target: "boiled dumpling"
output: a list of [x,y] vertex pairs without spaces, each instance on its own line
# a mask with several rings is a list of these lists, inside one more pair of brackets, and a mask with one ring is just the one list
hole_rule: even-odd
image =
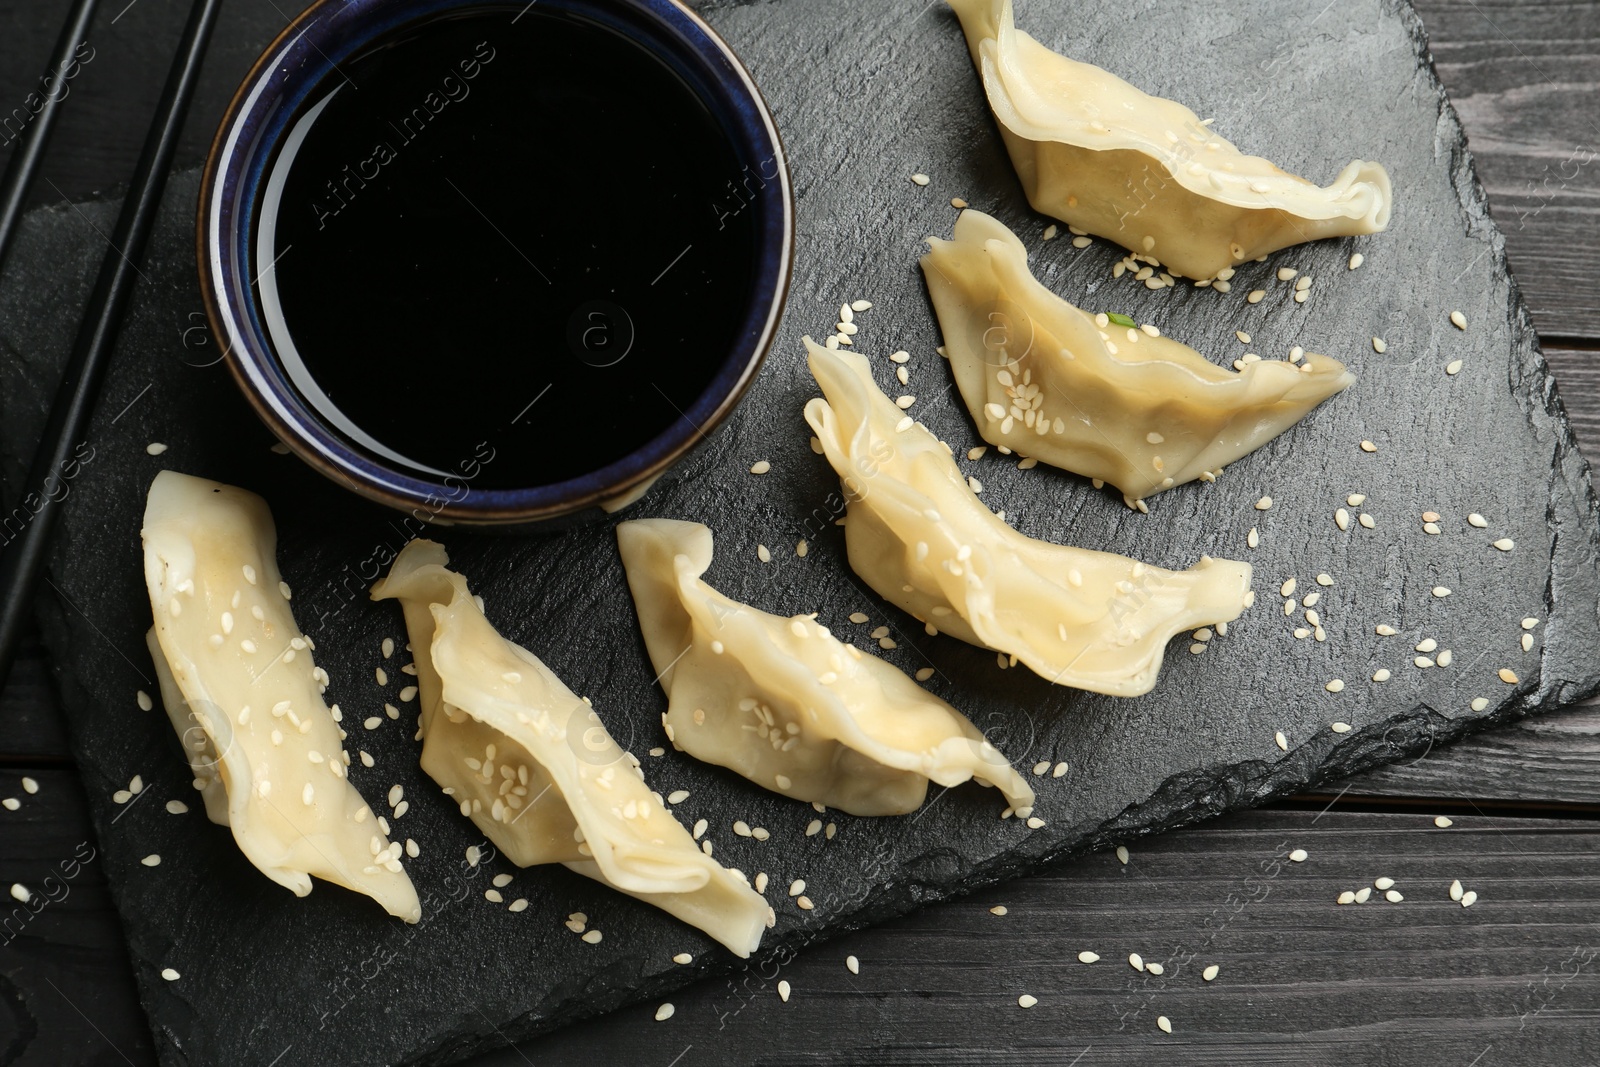
[[262,873],[302,897],[310,892],[312,875],[375,898],[390,914],[414,923],[422,915],[418,897],[400,862],[400,843],[391,843],[345,774],[350,761],[335,715],[321,698],[328,676],[313,663],[311,642],[298,631],[275,559],[275,528],[264,500],[238,488],[164,470],[150,486],[143,524],[144,570],[155,621],[148,637],[166,711],[183,742],[210,819],[230,827],[241,851]]
[[1338,360],[1310,354],[1302,362],[1252,361],[1237,372],[1219,367],[1178,341],[1089,315],[1051,293],[1029,273],[1024,244],[997,219],[970,209],[958,216],[952,241],[931,238],[922,266],[958,386],[984,440],[1081,475],[1101,479],[1121,489],[1129,503],[1197,478],[1213,480],[1217,471],[1286,431],[1324,400],[1347,387],[1355,378]]
[[722,867],[703,851],[645,783],[637,760],[617,746],[588,703],[575,695],[534,654],[502,637],[489,623],[462,576],[450,570],[444,548],[432,541],[414,540],[398,555],[387,577],[373,586],[372,598],[401,600],[417,668],[423,738],[422,766],[503,854],[521,866],[556,862],[661,909],[701,929],[743,958],[756,948],[772,918],[771,909],[739,872]]
[[1244,155],[1180,103],[1149,95],[1099,67],[1056,54],[1013,25],[1012,0],[949,0],[959,17],[992,110],[1030,203],[1039,211],[1129,248],[1174,274],[1208,280],[1239,263],[1312,239],[1379,232],[1386,228],[1391,210],[1391,185],[1383,166],[1358,160],[1349,164],[1329,187],[1321,188],[1258,157]]
[[1031,815],[1033,790],[967,718],[886,662],[838,640],[812,616],[778,617],[725,597],[701,579],[713,557],[711,529],[695,523],[656,519],[621,523],[617,537],[649,653],[671,702],[663,720],[672,743],[696,758],[735,770],[755,783],[793,798],[864,816],[907,814],[923,804],[929,780],[949,788],[973,778],[1002,790],[1009,814]]
[[867,361],[859,354],[825,349],[806,338],[811,369],[826,397],[808,402],[804,413],[846,490],[846,545],[852,569],[885,599],[953,637],[1012,656],[1051,682],[1125,697],[1145,693],[1155,685],[1167,640],[1180,632],[1235,619],[1252,601],[1249,564],[1205,557],[1187,571],[1171,572],[1120,555],[1046,543],[1021,535],[988,510],[971,491],[943,442],[892,404],[874,383]]

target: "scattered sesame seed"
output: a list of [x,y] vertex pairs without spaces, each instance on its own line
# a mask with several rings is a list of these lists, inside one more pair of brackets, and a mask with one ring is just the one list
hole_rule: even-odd
[[1277,274],[1278,281],[1286,282],[1291,281],[1298,275],[1298,270],[1290,267],[1283,267],[1278,269]]
[[1251,344],[1251,336],[1246,332],[1236,330],[1236,336],[1239,341],[1244,344]]
[[1116,847],[1115,852],[1117,858],[1121,864],[1126,865],[1129,861],[1129,852],[1126,846],[1120,845]]
[[1275,743],[1280,750],[1287,751],[1288,745],[1287,739],[1285,735],[1282,731],[1276,731],[1274,737]]
[[1128,963],[1134,969],[1141,972],[1145,970],[1144,960],[1136,951],[1128,956]]
[[1449,319],[1451,323],[1461,330],[1465,330],[1467,326],[1467,322],[1463,313],[1458,310],[1450,313]]
[[1472,890],[1467,890],[1463,895],[1460,902],[1463,908],[1471,907],[1478,900],[1478,894]]
[[1381,891],[1389,889],[1395,884],[1394,879],[1384,876],[1375,880],[1374,887]]
[[1376,524],[1375,519],[1370,514],[1362,512],[1358,517],[1358,522],[1362,527],[1370,530],[1375,528]]
[[1481,514],[1475,512],[1469,514],[1467,518],[1468,523],[1477,528],[1486,528],[1488,524],[1487,521]]
[[921,173],[915,173],[909,178],[913,183],[919,186],[927,186],[931,180],[928,175]]
[[169,800],[166,804],[166,811],[170,814],[178,815],[186,813],[189,809],[187,804],[180,800]]
[[1056,764],[1052,771],[1052,777],[1058,779],[1062,777],[1068,772],[1069,768],[1067,762],[1061,761]]
[[1510,538],[1502,538],[1493,542],[1493,546],[1497,549],[1503,552],[1508,552],[1513,550],[1515,546],[1515,542]]
[[1080,249],[1088,247],[1092,244],[1092,239],[1087,236],[1075,236],[1071,242],[1074,247]]
[[1484,710],[1488,707],[1489,701],[1483,697],[1476,697],[1471,702],[1471,709],[1476,712],[1480,712]]
[[153,707],[153,701],[150,695],[142,690],[138,690],[136,694],[137,705],[143,711],[150,711]]
[[1375,632],[1380,636],[1395,636],[1398,632],[1393,626],[1386,624],[1378,624],[1375,628]]
[[1359,268],[1364,262],[1364,255],[1361,253],[1355,253],[1350,258],[1348,262],[1348,269],[1352,271]]
[[802,558],[806,557],[809,550],[809,546],[807,541],[803,539],[797,543],[795,550],[796,556]]
[[141,864],[147,867],[154,867],[160,865],[161,859],[159,854],[153,853],[146,856],[141,859]]
[[181,979],[181,974],[176,970],[170,967],[166,967],[160,973],[162,978],[168,981],[175,981]]
[[1164,967],[1161,963],[1151,962],[1146,965],[1146,971],[1151,974],[1159,977],[1164,974]]
[[1202,973],[1203,980],[1207,982],[1213,981],[1219,973],[1220,969],[1219,965],[1215,964],[1211,964],[1206,967]]
[[1388,681],[1392,676],[1389,668],[1380,668],[1375,671],[1371,677],[1372,682],[1380,683]]
[[1502,668],[1497,672],[1500,679],[1507,684],[1516,685],[1520,680],[1516,672],[1508,668]]
[[969,205],[967,201],[960,197],[953,197],[950,202],[951,206],[957,209],[966,209]]
[[1373,336],[1371,341],[1373,349],[1380,354],[1386,352],[1387,346],[1385,341],[1377,336]]
[[675,1012],[675,1008],[672,1003],[667,1002],[660,1005],[657,1009],[654,1016],[655,1021],[665,1021],[671,1018]]
[[582,935],[582,940],[590,944],[597,944],[601,942],[603,938],[602,932],[597,929],[589,930]]
[[1298,863],[1304,862],[1308,858],[1308,854],[1306,850],[1302,848],[1297,848],[1289,853],[1288,858],[1291,862]]
[[1369,440],[1364,440],[1360,443],[1360,447],[1364,452],[1371,453],[1376,453],[1378,449],[1375,443]]
[[1335,678],[1326,683],[1325,688],[1329,693],[1339,693],[1345,688],[1345,684],[1342,679]]
[[126,804],[132,797],[132,793],[124,789],[114,791],[112,797],[115,803],[119,804]]
[[1247,536],[1247,545],[1251,548],[1256,548],[1259,544],[1259,534],[1256,527],[1252,527]]
[[749,468],[752,475],[763,475],[769,472],[771,468],[770,462],[764,459],[756,462]]
[[1342,905],[1348,905],[1355,902],[1355,893],[1347,890],[1340,893],[1335,903]]
[[800,909],[809,911],[813,909],[814,905],[808,896],[802,895],[796,898],[796,904]]
[[858,958],[853,954],[846,957],[845,965],[851,974],[859,974],[860,970],[860,964]]
[[1330,724],[1330,728],[1336,733],[1344,733],[1349,732],[1352,728],[1350,724],[1340,721],[1336,721]]
[[1342,531],[1348,531],[1350,523],[1350,516],[1347,510],[1341,507],[1337,509],[1334,516],[1337,527]]
[[680,965],[685,965],[692,962],[693,957],[690,953],[682,952],[672,956],[672,961]]
[[1270,496],[1262,496],[1254,505],[1255,510],[1262,511],[1268,510],[1272,507],[1273,501]]
[[1445,598],[1450,596],[1452,592],[1448,587],[1440,586],[1436,586],[1431,589],[1432,595],[1436,598]]
[[1008,908],[1003,905],[998,905],[989,909],[991,914],[998,916],[1003,916],[1008,914]]
[[19,902],[26,903],[32,898],[30,891],[20,883],[13,883],[10,889],[10,893],[13,898]]
[[1156,1024],[1159,1029],[1168,1034],[1172,1033],[1172,1025],[1168,1017],[1162,1015],[1157,1018]]
[[158,442],[147,443],[146,450],[147,454],[154,456],[160,455],[167,451],[168,445]]
[[1049,224],[1043,232],[1042,239],[1046,241],[1054,239],[1059,232],[1057,224]]
[[916,671],[915,676],[917,681],[926,681],[932,677],[935,672],[934,667],[924,667]]
[[1391,903],[1398,903],[1404,900],[1403,894],[1397,890],[1391,889],[1385,892],[1385,899]]
[[1454,376],[1458,374],[1464,365],[1464,361],[1458,358],[1449,362],[1445,368],[1445,373],[1449,376]]
[[1092,964],[1100,960],[1101,957],[1096,953],[1089,950],[1079,952],[1077,957],[1080,962],[1086,964]]

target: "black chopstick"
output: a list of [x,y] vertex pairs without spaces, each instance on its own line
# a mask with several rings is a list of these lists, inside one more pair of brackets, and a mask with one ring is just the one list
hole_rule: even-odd
[[0,267],[2,267],[26,198],[41,161],[58,112],[66,97],[67,70],[76,63],[76,52],[87,39],[87,32],[99,0],[76,0],[60,32],[50,65],[40,78],[44,98],[39,110],[20,133],[0,186]]
[[37,511],[15,540],[0,549],[0,683],[3,687],[32,604],[32,599],[61,506],[59,493],[52,490],[87,430],[102,378],[112,356],[122,316],[160,203],[173,157],[221,0],[195,0],[149,131],[54,400],[24,491],[34,493]]

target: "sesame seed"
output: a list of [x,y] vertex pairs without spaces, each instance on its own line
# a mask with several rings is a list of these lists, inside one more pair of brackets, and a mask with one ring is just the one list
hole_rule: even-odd
[[1431,668],[1435,665],[1434,661],[1428,657],[1424,656],[1418,656],[1413,659],[1414,666],[1423,669]]
[[656,1022],[665,1021],[671,1018],[675,1012],[675,1008],[672,1003],[667,1002],[660,1005],[657,1009],[654,1016]]
[[1262,496],[1254,505],[1255,509],[1259,511],[1264,511],[1268,510],[1272,507],[1273,501],[1270,496]]
[[1471,907],[1478,900],[1478,894],[1472,890],[1467,890],[1463,895],[1460,902],[1463,908]]
[[1077,957],[1080,962],[1086,964],[1092,964],[1098,961],[1101,957],[1096,953],[1089,950],[1079,952]]
[[1387,349],[1386,343],[1381,337],[1373,336],[1371,341],[1373,349],[1378,353],[1383,354]]
[[529,902],[526,898],[517,898],[508,905],[507,910],[513,913],[519,913],[527,909]]
[[1340,905],[1347,905],[1355,903],[1356,895],[1354,892],[1346,890],[1340,893],[1335,902]]
[[138,690],[136,694],[136,699],[138,707],[143,711],[150,711],[153,707],[153,701],[150,695],[142,690]]
[[146,856],[141,859],[141,864],[147,867],[154,867],[160,865],[161,859],[159,854],[153,853]]
[[1030,829],[1038,829],[1043,827],[1046,823],[1043,819],[1036,816],[1032,816],[1027,819],[1026,824]]
[[1527,652],[1532,650],[1534,643],[1533,634],[1524,632],[1521,637],[1520,643],[1523,651]]
[[1348,531],[1350,522],[1350,516],[1347,510],[1341,507],[1336,510],[1335,515],[1335,522],[1338,528],[1342,531]]
[[1465,330],[1467,326],[1467,322],[1463,313],[1458,310],[1450,313],[1449,318],[1450,322],[1460,330]]
[[797,879],[791,883],[787,894],[792,897],[796,897],[804,893],[806,886],[806,882],[802,879]]
[[1436,658],[1437,665],[1441,667],[1449,667],[1453,660],[1453,652],[1449,649],[1445,649],[1440,652]]
[[1058,235],[1059,231],[1057,224],[1049,224],[1042,233],[1042,239],[1046,241],[1054,239]]
[[1259,534],[1257,528],[1252,527],[1247,536],[1247,545],[1251,548],[1256,548],[1259,544]]
[[846,957],[845,965],[851,974],[860,974],[860,964],[858,958],[853,954]]
[[1355,253],[1350,258],[1348,262],[1348,269],[1352,271],[1359,268],[1364,262],[1364,255],[1361,253]]
[[1022,994],[1017,1001],[1020,1008],[1027,1009],[1033,1007],[1038,1003],[1037,998],[1028,994]]
[[160,455],[167,451],[168,445],[158,442],[147,443],[146,450],[147,454],[154,456]]
[[964,199],[960,197],[953,197],[950,202],[951,206],[957,209],[964,209],[969,206],[968,202]]
[[1056,764],[1052,771],[1052,777],[1058,779],[1062,777],[1067,773],[1069,768],[1067,762],[1063,761]]
[[797,543],[795,550],[796,556],[802,558],[806,557],[809,550],[809,546],[807,541],[803,539]]
[[1488,524],[1487,521],[1481,514],[1475,512],[1469,514],[1467,518],[1468,523],[1477,528],[1486,528]]
[[1373,882],[1374,887],[1380,891],[1390,889],[1395,883],[1394,879],[1385,876],[1377,879]]
[[1358,517],[1358,522],[1362,527],[1370,530],[1375,528],[1376,522],[1374,518],[1370,514],[1362,512]]
[[1488,707],[1489,701],[1483,697],[1476,697],[1471,702],[1471,709],[1476,712],[1480,712],[1484,710]]
[[1393,626],[1386,624],[1378,624],[1375,628],[1375,632],[1380,636],[1395,636],[1398,632]]
[[1375,443],[1369,440],[1364,440],[1360,442],[1360,448],[1365,452],[1372,453],[1376,453],[1378,449]]
[[404,848],[407,855],[412,858],[417,858],[420,854],[420,848],[415,840],[410,838],[406,839]]
[[1355,902],[1358,904],[1363,904],[1367,902],[1370,897],[1372,891],[1372,887],[1364,887],[1355,892]]
[[1143,972],[1145,968],[1143,958],[1136,952],[1128,955],[1128,963],[1135,970]]
[[1502,668],[1497,672],[1500,679],[1507,684],[1517,684],[1520,680],[1516,672],[1508,668]]
[[1493,542],[1493,546],[1497,549],[1503,552],[1508,552],[1514,549],[1516,543],[1510,538],[1503,538]]
[[764,459],[756,462],[749,469],[751,474],[756,475],[764,475],[770,471],[771,465],[769,461]]
[[1275,743],[1280,750],[1287,751],[1288,745],[1287,739],[1285,735],[1282,731],[1277,731],[1274,736]]
[[1277,277],[1279,281],[1287,282],[1292,280],[1296,277],[1298,273],[1297,269],[1289,267],[1283,267],[1277,270]]
[[925,667],[915,671],[915,678],[919,681],[926,681],[932,677],[935,672],[934,667]]
[[1325,685],[1325,689],[1331,693],[1340,693],[1345,687],[1345,683],[1340,679],[1336,678],[1331,680]]
[[175,981],[181,978],[181,974],[176,970],[170,967],[166,967],[160,972],[162,978],[168,981]]
[[991,914],[998,916],[1003,916],[1009,913],[1006,906],[1002,905],[998,905],[989,909]]
[[1398,903],[1404,900],[1402,893],[1397,890],[1391,889],[1385,892],[1385,899],[1391,903]]
[[1159,977],[1164,974],[1164,965],[1153,962],[1146,965],[1146,971],[1151,974]]
[[587,931],[583,934],[581,939],[587,943],[591,944],[597,944],[601,942],[603,938],[602,932],[597,929]]
[[1075,236],[1071,242],[1074,248],[1082,249],[1088,247],[1092,244],[1092,239],[1087,236]]
[[1450,596],[1452,592],[1448,587],[1440,586],[1435,586],[1431,591],[1434,598],[1445,598]]
[[1454,376],[1458,374],[1464,365],[1463,359],[1456,359],[1449,362],[1445,368],[1445,373],[1449,376]]
[[1392,676],[1390,670],[1386,668],[1380,668],[1375,671],[1371,677],[1372,682],[1381,683],[1389,680]]
[[1202,973],[1203,980],[1207,982],[1213,981],[1218,976],[1220,969],[1218,964],[1211,964],[1206,967]]
[[1351,725],[1347,723],[1339,721],[1335,721],[1329,726],[1333,731],[1340,734],[1348,732],[1352,729]]
[[116,804],[125,804],[132,798],[132,794],[126,790],[118,790],[113,793],[113,799]]
[[1306,850],[1302,848],[1297,848],[1289,853],[1288,858],[1291,862],[1299,863],[1303,862],[1308,858],[1308,854]]
[[909,178],[913,183],[919,186],[925,186],[929,184],[931,180],[928,175],[921,173],[915,173]]
[[1169,1035],[1172,1031],[1172,1025],[1168,1017],[1164,1016],[1157,1017],[1157,1027]]
[[779,997],[782,1002],[787,1003],[790,997],[792,990],[791,984],[786,980],[780,980],[777,986],[777,990]]
[[1244,344],[1251,344],[1251,336],[1247,333],[1243,331],[1236,331],[1236,336],[1239,341]]
[[1121,864],[1126,865],[1129,861],[1129,852],[1126,846],[1118,845],[1115,850],[1117,858]]

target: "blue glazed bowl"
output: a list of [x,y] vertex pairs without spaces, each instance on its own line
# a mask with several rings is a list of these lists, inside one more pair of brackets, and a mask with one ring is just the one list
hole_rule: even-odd
[[752,295],[725,360],[704,393],[668,429],[619,461],[567,481],[519,489],[475,489],[469,477],[430,480],[351,444],[303,396],[274,352],[252,282],[258,195],[275,148],[322,79],[379,38],[421,20],[464,9],[526,10],[533,3],[487,0],[319,0],[293,21],[258,60],[233,99],[213,143],[203,176],[197,232],[199,271],[207,315],[237,383],[262,420],[291,450],[320,472],[366,497],[430,522],[528,526],[555,525],[602,517],[632,503],[730,413],[753,381],[777,328],[791,275],[794,217],[788,168],[774,123],[753,81],[731,50],[698,16],[675,0],[533,0],[543,7],[581,15],[640,41],[670,63],[720,119],[750,177],[743,182],[757,221],[757,260]]

